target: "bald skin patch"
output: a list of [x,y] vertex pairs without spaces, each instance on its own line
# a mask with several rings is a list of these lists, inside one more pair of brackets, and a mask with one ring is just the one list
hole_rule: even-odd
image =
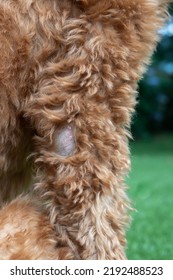
[[65,127],[59,130],[58,131],[56,135],[56,145],[57,153],[61,156],[67,157],[73,155],[75,150],[75,140],[74,129],[73,125],[70,124]]

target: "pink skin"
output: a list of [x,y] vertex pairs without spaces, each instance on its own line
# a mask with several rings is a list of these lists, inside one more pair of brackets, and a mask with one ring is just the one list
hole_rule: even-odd
[[74,133],[73,129],[71,125],[68,125],[60,130],[57,136],[57,151],[60,156],[69,156],[73,154],[75,149],[75,144]]

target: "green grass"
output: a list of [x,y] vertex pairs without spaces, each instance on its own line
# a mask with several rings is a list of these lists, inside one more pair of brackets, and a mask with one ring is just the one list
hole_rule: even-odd
[[132,144],[132,170],[127,181],[129,188],[129,195],[133,203],[133,207],[137,210],[132,215],[132,223],[127,235],[128,243],[127,255],[129,259],[147,259],[156,259],[160,260],[169,259],[173,260],[173,136],[162,136],[147,142],[137,142]]

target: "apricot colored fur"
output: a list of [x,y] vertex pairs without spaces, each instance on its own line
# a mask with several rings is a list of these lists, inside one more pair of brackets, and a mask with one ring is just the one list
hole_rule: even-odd
[[74,259],[73,252],[64,244],[59,244],[59,248],[57,250],[57,239],[55,231],[53,227],[51,226],[47,216],[41,208],[35,202],[31,201],[29,197],[19,197],[19,198],[10,203],[2,208],[0,212],[0,259],[7,260],[32,260],[47,259],[51,260],[53,259],[58,260],[66,258],[67,259]]
[[[0,218],[9,224],[8,216],[4,220],[3,215],[15,211],[24,222],[30,220],[29,227],[36,221],[35,235],[30,234],[31,228],[28,228],[26,236],[22,236],[22,245],[28,239],[30,245],[26,252],[20,251],[17,240],[11,241],[10,251],[4,255],[0,244],[0,258],[12,258],[13,248],[19,258],[63,258],[96,259],[126,259],[125,250],[126,242],[125,233],[128,222],[128,212],[129,206],[124,179],[130,167],[128,141],[130,124],[136,101],[137,82],[142,77],[159,37],[157,31],[165,22],[167,1],[151,0],[85,0],[81,1],[63,0],[0,0],[0,174],[1,203],[14,197],[29,187],[46,211],[47,218],[55,229],[54,237],[57,242],[57,256],[52,247],[47,232],[52,235],[48,221],[44,222],[44,217],[33,209],[31,217],[20,213],[20,207],[30,207],[26,200],[19,198],[14,209],[15,201],[1,211]],[[73,147],[73,153],[66,156],[59,151],[57,138],[60,132],[70,126],[73,130],[74,143],[69,144],[66,153]],[[40,242],[37,253],[33,248],[39,227],[43,234],[43,242],[47,242],[51,253],[46,255]],[[58,249],[62,243],[65,249],[61,255]],[[0,234],[4,234],[1,227]],[[12,227],[18,227],[15,223]]]

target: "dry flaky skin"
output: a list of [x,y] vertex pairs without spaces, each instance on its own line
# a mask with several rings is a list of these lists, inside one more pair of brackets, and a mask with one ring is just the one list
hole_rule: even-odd
[[[27,197],[19,197],[19,198],[5,206],[0,210],[0,260],[40,260],[46,259],[53,260],[51,259],[61,260],[65,258],[70,260],[75,258],[72,250],[64,246],[64,244],[60,244],[59,243],[59,248],[57,248],[57,240],[55,232],[48,219],[48,218],[44,212],[42,212],[38,205],[32,201]],[[63,245],[61,248],[60,245]]]
[[[157,30],[163,25],[165,17],[166,1],[152,0],[85,0],[81,1],[59,0],[0,0],[0,26],[1,60],[0,64],[1,106],[0,113],[1,117],[0,136],[1,174],[2,200],[15,189],[30,181],[30,165],[25,158],[33,152],[35,153],[35,165],[37,173],[36,194],[46,206],[52,223],[56,225],[56,229],[59,239],[75,251],[80,259],[125,259],[125,231],[128,220],[127,210],[129,204],[125,191],[124,178],[129,169],[128,130],[135,103],[137,81],[141,78],[158,39]],[[63,137],[57,137],[70,126],[73,130],[73,143],[67,145],[67,153],[72,146],[73,153],[66,157],[57,147],[58,140],[62,142]]]

